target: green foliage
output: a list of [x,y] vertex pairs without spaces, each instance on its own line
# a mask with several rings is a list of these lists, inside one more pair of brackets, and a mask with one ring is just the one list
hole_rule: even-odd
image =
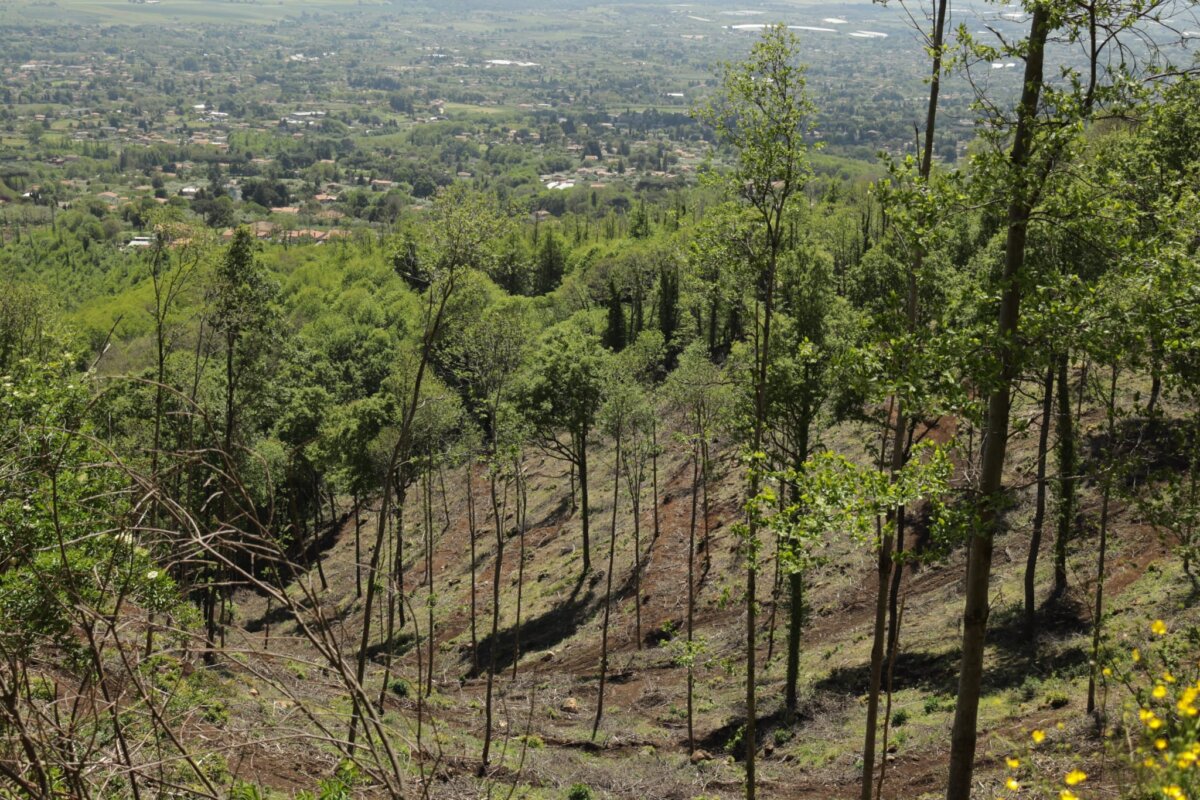
[[594,800],[595,795],[591,787],[586,784],[580,783],[576,783],[571,786],[566,795],[566,800]]
[[602,400],[609,356],[603,349],[599,337],[587,330],[580,319],[573,318],[550,328],[542,337],[531,359],[522,391],[523,411],[531,423],[550,436],[556,430],[565,429],[582,438],[594,425]]

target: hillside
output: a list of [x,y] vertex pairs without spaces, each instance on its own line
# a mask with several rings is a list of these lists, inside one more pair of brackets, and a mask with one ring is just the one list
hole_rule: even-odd
[[1200,799],[1200,106],[1193,33],[1153,4],[1040,1],[1002,11],[935,0],[925,14],[865,2],[732,8],[652,3],[544,4],[234,3],[20,0],[0,6],[0,372],[0,797],[4,800],[641,800]]
[[[643,569],[640,643],[637,636],[632,581],[632,522],[626,497],[618,518],[609,684],[604,721],[595,740],[589,735],[596,704],[604,571],[579,579],[579,517],[564,506],[562,491],[568,476],[560,463],[536,454],[529,459],[529,502],[520,626],[515,623],[520,535],[509,536],[502,580],[498,733],[506,747],[494,784],[518,786],[516,797],[563,797],[574,784],[587,784],[602,798],[740,797],[737,734],[743,671],[738,664],[744,625],[742,561],[731,526],[738,518],[743,474],[725,447],[710,492],[712,538],[699,557],[697,632],[707,643],[697,669],[696,736],[703,758],[689,762],[684,714],[686,675],[675,648],[686,611],[687,538],[692,498],[687,452],[672,446],[661,460],[660,535],[654,538],[652,510],[642,514]],[[1042,606],[1036,651],[1022,640],[1020,597],[1033,494],[1026,491],[998,541],[980,742],[981,798],[1004,795],[1005,757],[1028,749],[1029,730],[1048,729],[1054,748],[1038,759],[1046,775],[1083,765],[1089,775],[1090,797],[1119,797],[1129,771],[1110,760],[1085,707],[1096,538],[1085,534],[1071,545],[1071,592]],[[873,607],[874,565],[869,550],[833,535],[829,541],[829,564],[806,576],[806,623],[802,643],[800,715],[792,727],[782,721],[782,657],[787,619],[764,587],[760,660],[763,798],[843,798],[857,795]],[[940,798],[956,689],[964,552],[955,549],[943,562],[909,572],[905,580],[900,652],[891,673],[893,718],[883,798]],[[424,703],[425,744],[411,769],[434,775],[440,797],[474,797],[482,785],[477,776],[485,680],[472,668],[469,625],[470,571],[465,471],[449,471],[435,489],[433,572],[436,588],[433,696]],[[294,719],[293,698],[320,706],[337,704],[338,682],[321,680],[317,656],[286,618],[277,615],[264,633],[265,601],[247,591],[237,595],[238,631],[229,636],[252,666],[230,669],[225,678],[230,714],[266,741]],[[1173,628],[1194,622],[1190,586],[1154,533],[1123,505],[1111,514],[1107,613],[1113,618],[1106,638],[1117,651],[1147,638],[1149,619],[1164,618]],[[328,589],[317,594],[336,617],[348,652],[361,625],[361,602],[355,599],[353,520],[346,518],[325,538],[322,561]],[[275,789],[302,788],[333,769],[335,760],[286,745],[265,745],[234,774]],[[408,743],[417,740],[416,660],[428,658],[409,627],[401,634],[394,671],[404,675],[406,697],[388,691],[385,709]],[[597,562],[606,559],[611,496],[611,442],[597,442],[592,498]],[[493,546],[490,520],[482,514],[477,535],[479,659],[486,664]],[[406,593],[425,637],[427,592],[419,530],[406,528]],[[1036,436],[1017,439],[1012,483],[1026,482]],[[1093,528],[1099,512],[1094,486],[1080,508],[1084,531]],[[1119,685],[1104,688],[1106,706],[1118,717],[1128,700]],[[367,680],[376,692],[386,656],[376,650]],[[1043,557],[1038,594],[1046,598],[1051,563]],[[372,531],[377,519],[368,509],[360,516],[363,531]],[[488,483],[476,473],[474,495],[485,498]],[[512,652],[519,637],[521,655],[512,676]],[[303,580],[320,584],[314,568]]]

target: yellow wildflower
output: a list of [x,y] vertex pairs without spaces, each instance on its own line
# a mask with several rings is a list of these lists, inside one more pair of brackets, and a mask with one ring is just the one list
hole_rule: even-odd
[[1157,684],[1152,691],[1152,696],[1156,699],[1161,699],[1165,697],[1167,693],[1166,687],[1162,684]]
[[1177,702],[1177,710],[1182,714],[1191,717],[1195,717],[1200,713],[1194,705],[1195,701],[1200,694],[1200,690],[1189,686],[1182,694]]
[[1167,634],[1167,625],[1160,619],[1156,619],[1151,625],[1151,631],[1156,635],[1161,636]]
[[1103,667],[1102,672],[1103,676],[1108,677],[1112,677],[1112,670],[1108,667]]
[[1141,657],[1140,650],[1136,647],[1131,650],[1131,657],[1134,662],[1139,662]]
[[1167,671],[1163,673],[1162,679],[1167,683],[1175,683],[1175,678],[1171,672]]
[[1036,729],[1031,732],[1031,738],[1035,744],[1041,744],[1045,739],[1045,732],[1039,729]]
[[1156,749],[1163,750],[1167,748],[1168,744],[1167,740],[1161,737],[1156,739],[1154,744]]
[[1184,800],[1186,796],[1181,788],[1178,785],[1172,784],[1162,788],[1162,793],[1173,800]]
[[1078,796],[1069,789],[1065,789],[1060,791],[1059,800],[1079,800]]
[[1064,781],[1069,786],[1077,785],[1086,780],[1087,776],[1084,772],[1078,769],[1075,769],[1065,775]]
[[1020,763],[1019,759],[1015,757],[1010,756],[1006,758],[1006,762],[1007,766],[1011,769],[1017,769],[1020,767]]
[[1009,777],[1005,783],[1006,788],[1014,792],[1019,791],[1020,785],[1018,781],[1014,777]]

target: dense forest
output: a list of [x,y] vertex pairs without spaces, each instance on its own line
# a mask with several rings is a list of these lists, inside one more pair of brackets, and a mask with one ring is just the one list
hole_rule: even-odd
[[[101,200],[61,204],[35,196],[2,226],[0,313],[0,796],[15,798],[285,797],[766,798],[898,797],[1197,798],[1200,783],[1200,84],[1175,11],[1154,3],[1028,2],[1023,36],[989,44],[952,24],[949,0],[938,0],[917,24],[926,79],[912,151],[852,169],[821,153],[820,108],[794,31],[767,24],[681,118],[627,116],[628,131],[686,126],[703,152],[692,181],[634,187],[603,208],[597,191],[529,195],[463,168],[397,177],[414,190],[366,225],[304,243],[238,220],[221,165],[188,201],[140,202],[118,215]],[[1017,93],[972,81],[975,137],[961,159],[942,158],[939,95],[950,74],[1013,60],[1022,74]],[[271,177],[244,174],[237,203],[286,208],[292,189]],[[571,158],[636,159],[594,139]],[[149,169],[153,147],[95,154]],[[470,144],[450,129],[423,128],[409,139]],[[346,169],[336,152],[314,152],[304,168]],[[635,168],[664,169],[669,149],[661,146]],[[130,217],[145,236],[115,244]]]

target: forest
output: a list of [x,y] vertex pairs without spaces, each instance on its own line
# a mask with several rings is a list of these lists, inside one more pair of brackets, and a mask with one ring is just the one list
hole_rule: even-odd
[[[809,80],[803,28],[763,23],[680,114],[586,112],[544,121],[535,153],[533,131],[473,151],[472,133],[501,133],[444,119],[387,130],[398,148],[355,166],[361,145],[322,112],[292,110],[273,135],[242,129],[240,144],[281,162],[303,149],[302,177],[219,156],[213,142],[72,144],[34,123],[5,161],[0,256],[0,798],[501,798],[558,799],[1200,798],[1200,82],[1184,5],[1029,0],[1016,37],[955,29],[953,0],[937,0],[910,16],[924,80],[912,142],[866,163],[822,152],[823,97]],[[554,172],[614,167],[568,193],[504,177],[506,163],[528,169],[533,158]],[[299,192],[317,221],[328,182],[346,181],[331,232],[278,225]],[[945,87],[971,92],[972,140],[945,147]],[[83,182],[94,168],[148,181],[143,200],[105,196]],[[422,146],[460,153],[422,176]],[[206,179],[166,192],[186,160]],[[413,97],[389,87],[391,114],[411,115]],[[984,80],[1010,61],[1019,85]],[[616,182],[627,166],[651,181]]]

